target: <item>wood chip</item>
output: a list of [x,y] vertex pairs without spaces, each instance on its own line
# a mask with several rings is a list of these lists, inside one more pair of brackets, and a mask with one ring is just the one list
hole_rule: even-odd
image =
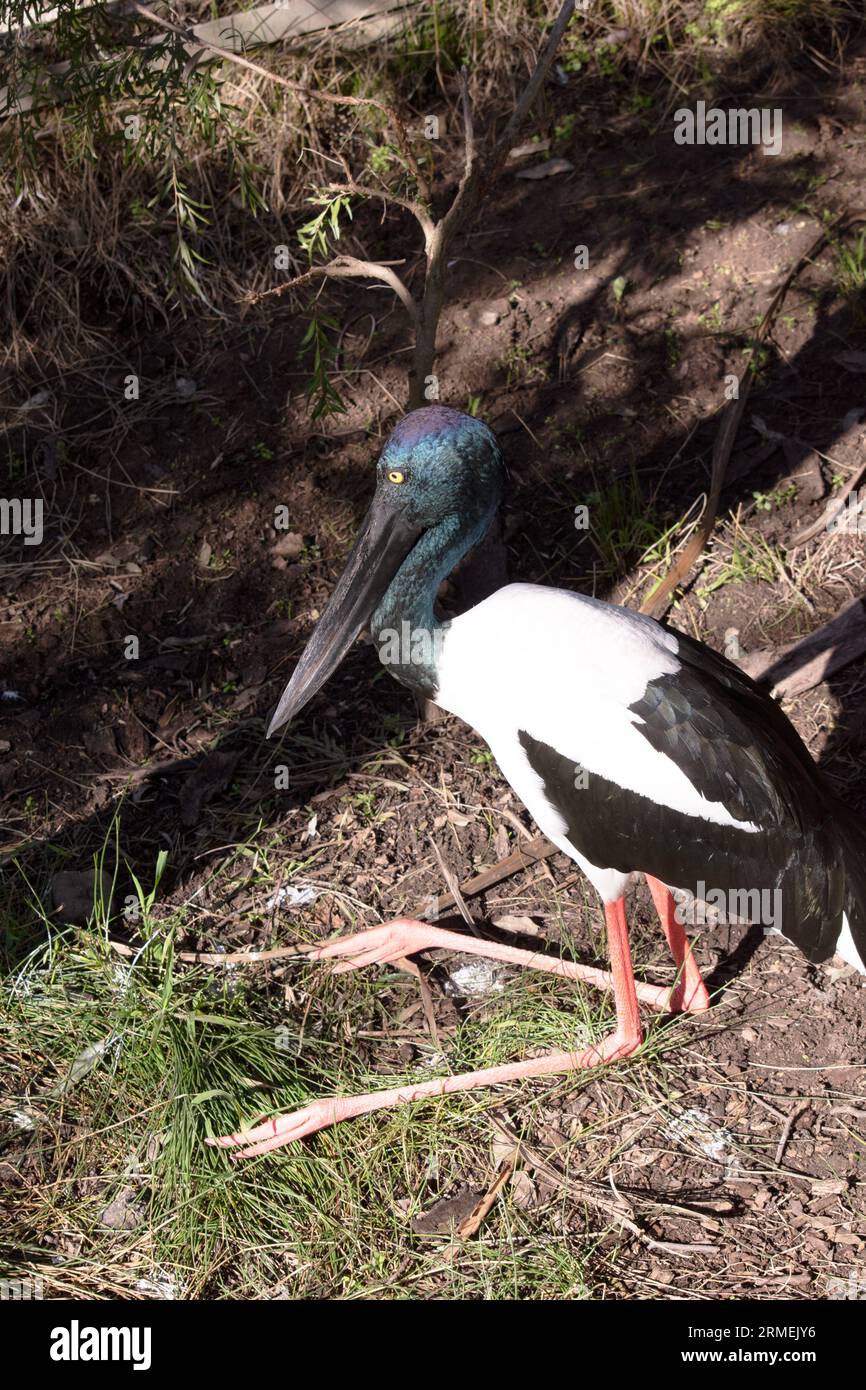
[[527,916],[507,914],[494,919],[493,925],[500,930],[515,934],[536,937],[540,934],[540,928]]

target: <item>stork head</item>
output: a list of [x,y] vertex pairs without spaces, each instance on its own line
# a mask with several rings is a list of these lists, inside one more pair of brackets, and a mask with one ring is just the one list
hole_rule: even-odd
[[436,405],[415,410],[403,418],[391,433],[376,465],[376,491],[339,582],[278,704],[268,730],[269,737],[299,712],[331,675],[374,612],[404,562],[424,533],[450,521],[474,540],[492,518],[501,499],[504,483],[504,463],[495,435],[482,421],[447,407]]
[[387,441],[377,464],[377,487],[373,505],[409,519],[423,531],[431,528],[450,516],[477,518],[493,512],[501,500],[504,478],[504,464],[496,437],[485,422],[451,408],[435,405],[412,411],[397,424]]

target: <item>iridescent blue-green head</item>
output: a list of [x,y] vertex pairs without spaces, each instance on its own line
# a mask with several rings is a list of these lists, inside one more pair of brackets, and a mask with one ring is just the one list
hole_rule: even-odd
[[439,580],[486,531],[501,501],[505,478],[504,462],[495,435],[484,422],[447,407],[434,405],[411,412],[393,430],[376,465],[376,487],[372,503],[333,594],[277,706],[268,731],[269,736],[294,716],[328,679],[384,599],[399,570],[407,598],[425,582],[432,598]]
[[378,461],[376,501],[384,508],[407,518],[426,531],[450,517],[489,523],[501,499],[504,482],[504,465],[497,439],[485,422],[448,407],[435,405],[419,409],[405,416],[393,430]]

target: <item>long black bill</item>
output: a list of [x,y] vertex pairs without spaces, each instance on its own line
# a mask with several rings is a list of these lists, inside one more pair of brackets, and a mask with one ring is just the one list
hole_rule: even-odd
[[400,566],[420,535],[422,528],[414,528],[384,505],[378,498],[374,498],[334,592],[279,701],[267,731],[268,738],[289,721],[314,695],[333,673],[375,610]]

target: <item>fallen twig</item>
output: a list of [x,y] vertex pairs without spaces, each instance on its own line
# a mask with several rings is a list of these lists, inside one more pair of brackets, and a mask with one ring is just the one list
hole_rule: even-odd
[[392,962],[396,967],[413,976],[418,984],[425,1021],[432,1040],[437,1050],[441,1051],[441,1041],[435,1016],[432,994],[421,969],[414,961],[407,957],[401,957]]
[[[508,856],[459,885],[460,891],[465,898],[475,895],[528,867],[551,857],[558,852],[557,847],[544,836],[537,836],[515,850]],[[439,895],[435,902],[436,912],[439,916],[457,904],[452,892]],[[422,916],[432,908],[430,902],[418,907],[416,915]]]
[[811,1108],[811,1101],[807,1099],[796,1103],[788,1116],[783,1127],[774,1157],[774,1161],[776,1165],[780,1164],[791,1135],[794,1126],[799,1117],[806,1111]]
[[429,839],[440,869],[449,891],[449,895],[453,900],[465,922],[476,935],[477,929],[466,905],[465,900],[456,877],[445,863],[441,851],[431,835]]
[[457,1235],[464,1240],[468,1239],[476,1234],[495,1203],[500,1193],[515,1171],[519,1150],[519,1140],[513,1151],[500,1164],[495,1178],[487,1192],[466,1219],[457,1227]]
[[[633,1218],[627,1203],[614,1187],[614,1202],[601,1194],[593,1185],[568,1178],[539,1152],[524,1145],[512,1129],[495,1115],[490,1115],[492,1122],[504,1137],[521,1146],[521,1155],[525,1163],[557,1185],[560,1189],[593,1206],[612,1217],[649,1248],[669,1254],[682,1255],[714,1252],[717,1246],[707,1243],[686,1243],[657,1241],[646,1233]],[[696,1214],[696,1219],[703,1219]]]

